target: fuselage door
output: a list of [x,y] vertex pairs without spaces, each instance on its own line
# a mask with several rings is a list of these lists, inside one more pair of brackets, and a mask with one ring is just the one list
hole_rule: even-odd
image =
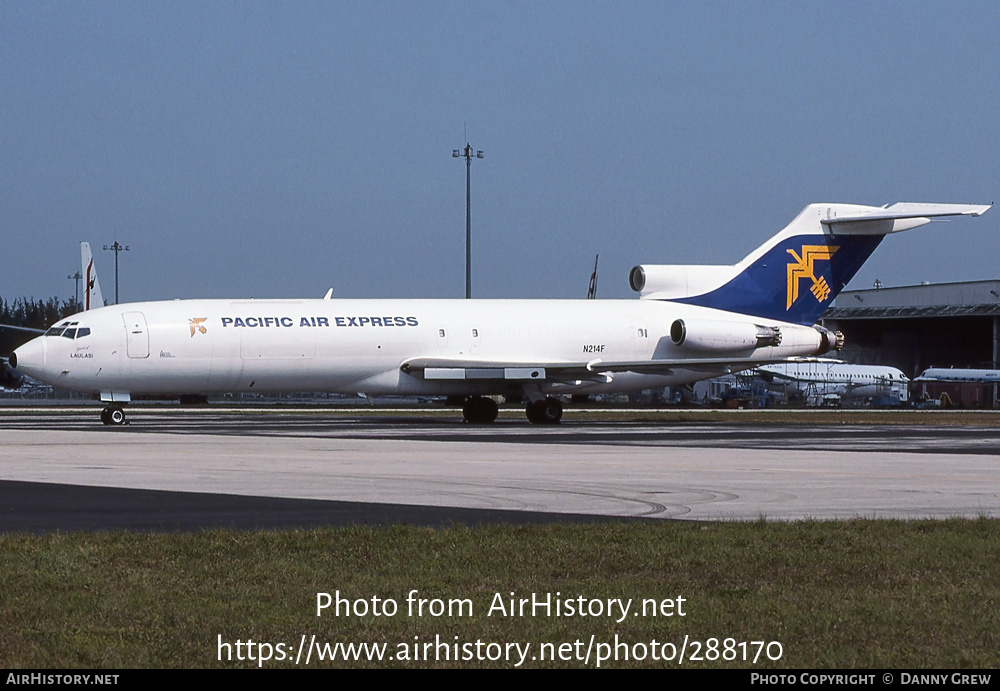
[[149,358],[149,347],[148,328],[143,312],[127,312],[122,315],[125,325],[127,344],[127,353],[129,358]]

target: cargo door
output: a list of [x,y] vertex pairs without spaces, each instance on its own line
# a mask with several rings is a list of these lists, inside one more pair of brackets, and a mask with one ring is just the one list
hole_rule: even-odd
[[129,358],[149,358],[149,341],[147,324],[143,313],[139,312],[127,312],[122,315],[126,331],[127,347],[127,353]]

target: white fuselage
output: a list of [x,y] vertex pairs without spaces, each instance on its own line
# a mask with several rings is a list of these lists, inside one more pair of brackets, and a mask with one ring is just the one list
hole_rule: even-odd
[[969,383],[995,384],[1000,383],[1000,370],[992,369],[946,368],[928,368],[915,381],[920,382]]
[[[597,393],[637,390],[686,383],[785,357],[816,354],[821,335],[813,328],[659,300],[299,300],[191,300],[137,303],[99,308],[62,320],[56,326],[76,331],[42,336],[17,349],[18,368],[35,378],[66,389],[98,393],[106,400],[127,400],[129,395],[308,391],[373,394],[432,395],[496,394],[531,388],[540,393]],[[748,322],[781,327],[781,345],[714,353],[701,352],[671,341],[670,326],[677,318],[696,323]],[[531,380],[433,378],[425,372],[411,373],[400,368],[412,359],[439,360],[445,363],[504,363],[516,367],[554,367],[562,363],[590,363],[593,376]],[[690,370],[679,364],[655,373],[622,369],[602,373],[601,363],[698,360]],[[705,366],[705,359],[725,355],[727,366]]]
[[782,392],[791,387],[805,394],[847,396],[866,398],[885,396],[898,397],[902,403],[908,400],[908,388],[909,380],[903,372],[894,367],[871,365],[858,365],[840,362],[823,361],[793,362],[764,365],[757,368],[760,373],[775,375],[768,388]]

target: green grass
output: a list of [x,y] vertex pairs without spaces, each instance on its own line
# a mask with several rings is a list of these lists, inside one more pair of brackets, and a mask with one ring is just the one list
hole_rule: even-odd
[[[775,663],[762,656],[756,668],[996,667],[1000,661],[1000,521],[983,520],[715,523],[652,522],[567,526],[417,528],[402,526],[256,532],[215,531],[198,534],[66,534],[0,536],[0,660],[5,667],[255,667],[255,661],[218,660],[218,642],[253,641],[297,647],[303,634],[324,642],[385,642],[392,654],[400,644],[432,642],[437,634],[446,642],[529,643],[537,656],[540,644],[587,641],[641,643],[717,639],[780,642],[784,655]],[[686,616],[570,617],[486,616],[494,596],[558,593],[564,598],[625,598],[662,600],[683,597]],[[351,600],[394,599],[400,608],[395,617],[316,615],[317,592],[337,592]],[[406,594],[415,588],[422,598],[471,599],[473,616],[406,616]],[[311,666],[510,667],[508,662],[415,661],[315,663]],[[604,666],[673,666],[648,659],[604,662]],[[683,666],[753,666],[741,661],[690,661]],[[583,666],[583,662],[530,660],[524,666]],[[267,667],[291,666],[274,660]]]

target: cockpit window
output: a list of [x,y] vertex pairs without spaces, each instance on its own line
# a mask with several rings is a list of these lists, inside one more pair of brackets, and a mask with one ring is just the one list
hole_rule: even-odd
[[82,338],[90,335],[91,329],[87,327],[75,328],[66,328],[73,327],[79,322],[69,322],[61,325],[52,327],[45,332],[43,336],[61,336],[69,339]]

